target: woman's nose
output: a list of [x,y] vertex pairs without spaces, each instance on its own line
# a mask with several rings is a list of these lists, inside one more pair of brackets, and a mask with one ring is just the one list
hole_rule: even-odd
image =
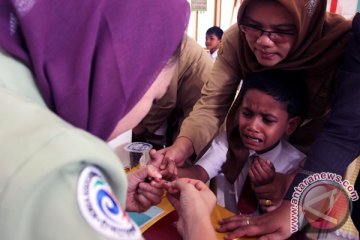
[[271,39],[268,34],[262,34],[261,37],[260,35],[256,41],[257,44],[264,47],[269,47],[274,45],[274,43]]

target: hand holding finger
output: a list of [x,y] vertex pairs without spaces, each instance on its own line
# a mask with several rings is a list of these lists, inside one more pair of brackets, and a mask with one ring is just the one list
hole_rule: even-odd
[[177,197],[175,194],[171,194],[167,193],[166,196],[170,203],[172,204],[176,211],[180,211],[180,207],[179,194],[177,194]]
[[167,168],[168,162],[169,161],[174,161],[173,157],[172,156],[173,154],[171,152],[172,147],[168,147],[168,148],[161,149],[156,152],[164,157],[160,160],[162,161],[157,161],[157,167],[161,170],[165,170]]
[[175,162],[171,161],[168,161],[165,169],[160,171],[160,172],[162,175],[164,180],[171,181],[175,180],[177,177],[177,168]]
[[165,160],[170,161],[174,161],[178,167],[182,166],[187,158],[191,156],[194,152],[193,145],[190,139],[189,139],[185,137],[178,137],[175,141],[172,146],[166,148],[161,150],[161,151],[165,156]]
[[210,214],[215,205],[216,201],[216,197],[211,191],[204,183],[199,180],[192,179],[186,178],[179,178],[171,183],[171,187],[178,190],[180,194],[180,199],[184,204],[184,209],[187,210],[188,214],[191,214],[192,211],[200,211],[204,214]]
[[150,158],[151,160],[150,159],[150,164],[157,168],[159,168],[161,164],[164,159],[164,154],[163,154],[159,151],[154,150],[156,149],[151,149],[149,153]]
[[138,207],[138,212],[142,212],[145,211],[152,206],[152,204],[150,200],[143,195],[141,194],[136,194],[134,197],[135,200]]
[[146,171],[147,175],[145,179],[147,178],[158,179],[162,179],[162,176],[158,169],[155,166],[149,165],[145,167],[146,169]]
[[147,181],[145,180],[148,179],[161,179],[162,177],[160,173],[155,167],[151,165],[148,165],[132,173],[127,175],[128,183],[128,192],[135,192],[139,184],[139,183]]
[[162,188],[158,188],[149,183],[140,183],[138,186],[138,193],[142,193],[146,195],[148,194],[151,195],[155,195],[160,197],[160,198],[162,197],[164,193],[164,189]]

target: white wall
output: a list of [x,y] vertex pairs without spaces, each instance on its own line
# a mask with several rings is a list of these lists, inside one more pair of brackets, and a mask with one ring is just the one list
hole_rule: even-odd
[[[205,48],[205,36],[206,30],[210,27],[214,26],[216,22],[215,17],[215,5],[217,2],[220,6],[218,10],[219,20],[219,25],[224,31],[228,28],[234,23],[236,23],[237,13],[241,0],[207,0],[207,11],[201,12],[192,11],[191,14],[187,33],[192,37],[197,40],[198,43]],[[327,5],[327,9],[330,10],[331,3],[337,2],[336,12],[343,15],[347,18],[351,19],[359,8],[360,11],[360,0],[328,0]],[[187,1],[191,4],[191,0]]]

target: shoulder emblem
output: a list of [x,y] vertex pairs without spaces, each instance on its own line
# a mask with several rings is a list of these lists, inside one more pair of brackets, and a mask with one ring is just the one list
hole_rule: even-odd
[[99,169],[93,166],[88,166],[81,172],[77,186],[77,200],[80,211],[82,215],[90,226],[99,233],[111,239],[126,240],[142,239],[141,233],[138,227],[122,208],[116,198],[106,179]]

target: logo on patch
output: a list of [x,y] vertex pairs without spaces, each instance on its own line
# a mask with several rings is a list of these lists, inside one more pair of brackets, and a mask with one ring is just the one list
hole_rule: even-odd
[[77,199],[79,208],[81,213],[87,222],[98,232],[112,239],[130,240],[137,239],[142,239],[140,231],[138,227],[122,208],[118,202],[104,176],[99,169],[93,166],[87,166],[81,173],[78,181],[77,192]]

